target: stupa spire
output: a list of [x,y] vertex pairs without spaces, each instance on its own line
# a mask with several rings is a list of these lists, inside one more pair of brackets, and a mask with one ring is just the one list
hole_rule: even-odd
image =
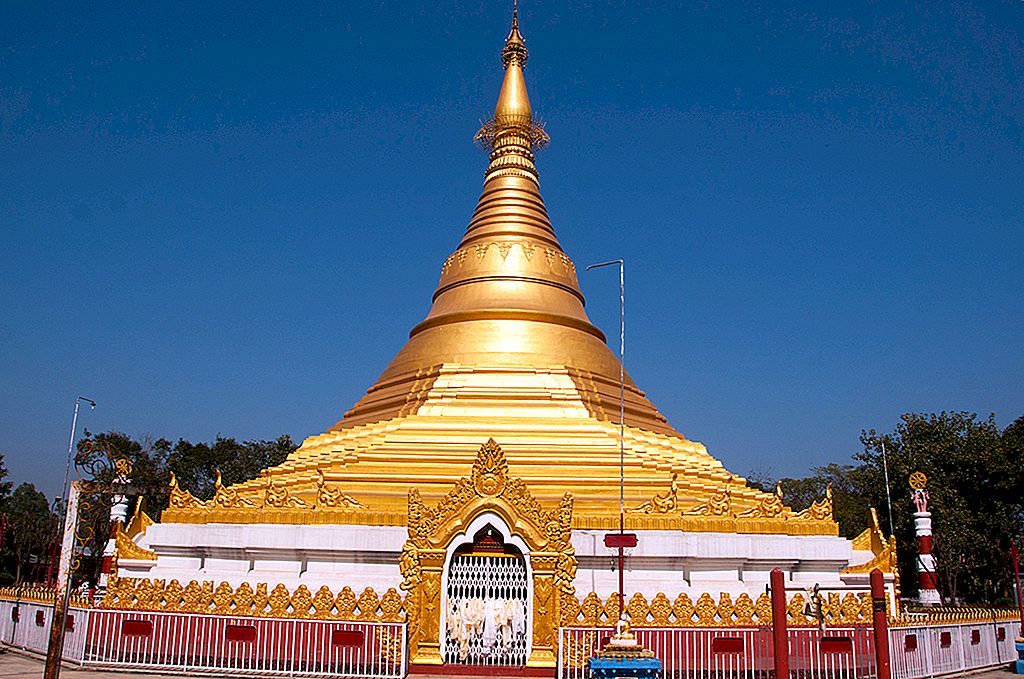
[[[386,419],[416,408],[440,372],[456,371],[494,382],[487,393],[504,407],[525,398],[508,385],[506,374],[578,374],[590,408],[601,418],[618,409],[620,364],[586,314],[575,265],[560,246],[541,195],[534,152],[550,140],[532,111],[523,71],[529,55],[520,29],[517,4],[513,4],[512,21],[500,53],[504,74],[493,117],[477,132],[476,141],[490,154],[482,190],[461,242],[443,264],[428,315],[410,331],[410,338],[365,397],[335,427],[339,429]],[[627,420],[650,430],[678,435],[627,377]]]
[[533,116],[523,72],[529,56],[524,39],[519,29],[517,1],[513,3],[512,25],[500,55],[505,73],[492,119],[486,122],[476,135],[476,139],[483,147],[491,152],[491,162],[488,168],[486,178],[491,180],[492,174],[516,166],[531,177],[534,182],[538,181],[533,151],[544,146],[550,141],[543,127]]

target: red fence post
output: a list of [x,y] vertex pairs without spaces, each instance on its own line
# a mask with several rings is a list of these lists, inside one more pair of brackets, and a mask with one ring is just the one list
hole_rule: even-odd
[[886,597],[883,572],[876,568],[870,572],[870,583],[872,602],[875,653],[878,679],[891,679],[888,626],[886,606]]
[[770,574],[771,597],[775,679],[789,679],[788,635],[787,622],[787,615],[784,572],[775,567]]

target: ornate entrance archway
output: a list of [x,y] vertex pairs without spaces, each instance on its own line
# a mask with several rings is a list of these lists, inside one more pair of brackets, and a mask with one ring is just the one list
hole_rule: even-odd
[[[459,480],[450,492],[432,508],[424,504],[417,489],[410,489],[408,511],[408,539],[403,548],[400,565],[404,581],[401,587],[408,592],[406,606],[409,628],[410,660],[415,665],[441,665],[453,657],[441,649],[449,630],[441,625],[443,616],[447,625],[449,613],[449,566],[458,562],[459,548],[468,542],[473,545],[479,531],[489,526],[500,534],[502,547],[510,545],[520,552],[527,587],[526,620],[528,638],[524,646],[525,665],[529,667],[555,667],[557,634],[562,596],[574,596],[573,582],[577,562],[570,542],[573,498],[568,492],[550,512],[543,509],[521,479],[510,477],[504,453],[494,440],[490,438],[479,450],[470,477]],[[505,573],[495,564],[489,564],[490,573],[478,573],[474,581],[486,595],[490,578],[507,578],[510,583],[515,575],[512,565]]]
[[454,539],[447,549],[446,565],[443,572],[442,638],[442,654],[445,664],[525,666],[532,641],[529,631],[532,617],[532,581],[525,542],[512,535],[500,517],[488,512],[477,516],[468,528],[462,542]]

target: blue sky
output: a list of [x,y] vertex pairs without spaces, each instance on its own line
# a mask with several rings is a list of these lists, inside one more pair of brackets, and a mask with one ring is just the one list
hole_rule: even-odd
[[[441,264],[459,241],[479,193],[485,161],[471,137],[492,109],[502,77],[498,53],[509,24],[509,3],[129,3],[107,3],[104,8],[5,3],[0,71],[0,445],[14,481],[28,480],[52,494],[59,490],[74,397],[81,393],[100,402],[79,424],[92,430],[198,440],[313,435],[335,422],[371,384],[428,309]],[[532,102],[554,140],[539,160],[543,193],[561,242],[579,266],[622,256],[627,262],[627,368],[674,425],[741,474],[757,469],[792,475],[856,452],[861,428],[892,429],[903,411],[967,410],[995,414],[1003,426],[1024,413],[1023,191],[1024,161],[1024,3],[640,3],[522,1],[520,22],[532,55],[526,74]],[[618,307],[615,276],[606,271],[581,274],[591,318],[615,339]]]

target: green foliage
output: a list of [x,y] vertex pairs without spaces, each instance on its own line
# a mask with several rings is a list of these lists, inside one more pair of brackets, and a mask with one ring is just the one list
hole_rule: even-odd
[[221,472],[223,483],[228,486],[256,478],[261,470],[280,464],[297,446],[288,435],[283,435],[274,440],[253,440],[240,442],[233,438],[218,436],[212,444],[203,442],[195,443],[182,439],[173,444],[168,440],[145,438],[136,440],[121,432],[112,431],[93,435],[86,431],[87,438],[79,443],[79,450],[83,450],[87,441],[112,446],[117,457],[126,456],[132,464],[131,485],[152,491],[145,494],[147,511],[155,516],[167,506],[166,491],[172,471],[181,486],[203,500],[212,498],[217,470]]
[[1024,418],[1019,419],[1001,432],[992,417],[981,420],[974,413],[944,412],[937,414],[904,414],[894,433],[881,434],[868,430],[860,436],[866,450],[856,456],[868,468],[870,501],[877,506],[884,506],[885,491],[882,464],[882,446],[884,442],[892,487],[895,532],[900,549],[901,574],[907,590],[916,586],[916,552],[908,478],[915,470],[927,474],[933,525],[933,552],[937,560],[940,591],[947,600],[986,603],[1010,595],[1012,585],[1008,555],[1010,540],[1022,534],[1022,492],[1024,488]]
[[[834,516],[842,536],[852,538],[868,527],[870,507],[876,508],[884,533],[895,531],[904,595],[917,593],[917,553],[912,504],[908,482],[910,474],[917,470],[927,474],[933,525],[933,553],[937,559],[940,591],[949,602],[990,603],[1013,596],[1008,551],[1011,539],[1024,537],[1024,416],[1000,431],[992,417],[980,419],[973,413],[945,412],[938,414],[904,414],[893,433],[862,432],[863,452],[854,455],[857,465],[832,464],[814,469],[806,478],[780,478],[785,504],[799,512],[824,495],[827,484],[832,483]],[[889,526],[882,448],[884,444],[889,470],[894,528]],[[776,481],[765,471],[751,474],[750,484],[766,491],[774,491]]]
[[[168,439],[134,438],[116,431],[93,434],[87,431],[84,439],[79,442],[76,462],[84,462],[88,455],[105,457],[105,450],[109,447],[114,458],[128,458],[132,467],[129,483],[134,487],[142,489],[147,513],[156,518],[168,504],[167,492],[171,471],[175,473],[181,485],[202,499],[212,498],[217,469],[221,471],[224,485],[231,485],[256,478],[261,470],[279,464],[297,447],[286,434],[272,441],[253,440],[240,443],[234,439],[219,436],[212,444],[196,443],[181,439],[174,445]],[[90,494],[82,504],[91,504],[99,510],[79,519],[92,525],[92,544],[85,545],[93,556],[83,560],[83,578],[95,581],[101,561],[100,556],[109,535],[110,494]],[[108,464],[102,478],[93,479],[105,484],[113,481],[114,471]]]
[[[109,446],[116,457],[125,457],[130,461],[132,468],[130,480],[133,486],[145,489],[146,506],[153,512],[160,512],[166,505],[166,497],[163,492],[169,485],[169,474],[167,463],[171,449],[171,443],[163,438],[154,440],[148,437],[136,440],[121,432],[113,431],[95,434],[85,431],[86,438],[79,442],[78,447],[79,451],[85,450],[87,442],[92,442],[95,448]],[[112,478],[96,479],[102,482],[111,482]]]
[[6,502],[4,506],[14,558],[15,582],[21,583],[29,562],[34,556],[38,561],[46,558],[48,549],[56,537],[60,519],[52,512],[46,496],[29,483],[23,483],[16,488]]
[[[870,477],[862,466],[842,465],[833,463],[822,467],[812,468],[810,476],[802,478],[786,477],[776,480],[782,486],[784,503],[796,512],[805,510],[814,502],[823,499],[831,482],[833,492],[833,515],[839,526],[840,535],[849,538],[857,537],[868,525],[871,505],[866,493]],[[767,492],[775,492],[776,482],[767,471],[757,471],[747,479],[749,485]]]
[[168,456],[167,469],[174,472],[181,486],[187,489],[200,499],[207,500],[213,497],[216,472],[220,470],[224,485],[231,485],[257,477],[262,469],[278,465],[297,447],[288,435],[283,435],[274,440],[252,440],[239,443],[236,439],[218,436],[212,445],[205,443],[194,444],[180,439]]
[[12,482],[6,480],[8,476],[8,471],[4,463],[4,455],[0,453],[0,507],[2,507],[8,498],[11,492]]

